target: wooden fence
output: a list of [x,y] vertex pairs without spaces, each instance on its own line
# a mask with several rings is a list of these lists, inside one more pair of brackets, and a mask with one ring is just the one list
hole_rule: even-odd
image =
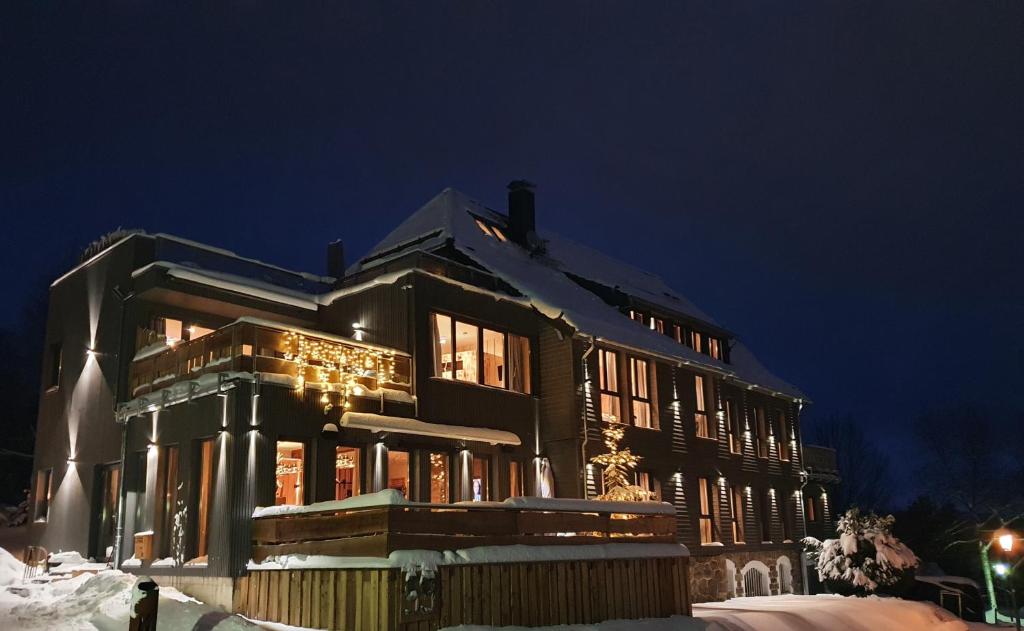
[[448,626],[463,624],[536,626],[593,623],[611,619],[632,619],[691,614],[688,590],[688,561],[687,557],[457,565],[438,567],[438,601],[429,613],[407,611],[402,571],[396,568],[380,569],[268,570],[253,571],[235,581],[234,611],[255,619],[306,627],[352,631],[431,631]]
[[662,514],[624,514],[595,510],[591,512],[547,510],[468,504],[452,505],[408,505],[256,518],[253,524],[253,560],[262,561],[271,556],[290,554],[387,557],[392,551],[409,549],[444,550],[497,545],[574,545],[619,542],[672,543],[676,541],[674,516]]

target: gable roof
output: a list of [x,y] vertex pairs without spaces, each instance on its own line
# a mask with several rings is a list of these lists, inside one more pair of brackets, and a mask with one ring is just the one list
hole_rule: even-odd
[[799,389],[772,374],[738,341],[732,348],[730,365],[714,359],[677,342],[634,321],[570,278],[569,274],[606,286],[660,307],[717,327],[712,319],[656,276],[553,234],[537,231],[545,246],[543,252],[532,252],[514,243],[485,234],[476,223],[477,218],[503,229],[507,227],[507,216],[486,207],[457,190],[448,187],[399,225],[358,262],[349,268],[348,273],[365,271],[412,251],[433,251],[449,245],[525,295],[533,307],[549,318],[562,320],[579,332],[602,342],[655,355],[679,363],[700,366],[753,387],[799,399],[806,398]]

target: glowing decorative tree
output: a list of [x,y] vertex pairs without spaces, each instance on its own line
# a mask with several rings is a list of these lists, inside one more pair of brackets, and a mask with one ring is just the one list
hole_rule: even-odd
[[646,501],[651,499],[653,494],[645,489],[630,483],[630,474],[637,466],[642,457],[631,454],[630,448],[620,449],[619,445],[624,435],[624,430],[620,427],[608,426],[603,429],[604,444],[608,448],[608,452],[594,456],[590,459],[593,464],[600,465],[604,468],[602,474],[605,492],[595,498],[601,500],[628,501]]

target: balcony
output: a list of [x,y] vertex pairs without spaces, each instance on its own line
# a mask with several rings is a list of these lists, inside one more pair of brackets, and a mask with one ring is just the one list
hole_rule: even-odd
[[130,398],[139,397],[183,381],[193,380],[205,375],[227,372],[259,374],[267,380],[299,387],[309,385],[327,388],[362,388],[373,391],[385,388],[410,393],[411,359],[397,351],[329,334],[251,318],[242,318],[194,340],[178,342],[170,346],[150,331],[141,328],[137,333],[137,353],[129,368]]
[[804,445],[803,450],[804,466],[811,478],[829,482],[838,481],[838,470],[836,450],[831,448],[814,445]]

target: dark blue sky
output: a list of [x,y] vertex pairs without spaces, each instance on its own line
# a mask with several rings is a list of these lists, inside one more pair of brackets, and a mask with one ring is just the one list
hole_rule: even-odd
[[[1005,409],[1022,409],[1016,394],[1024,374],[1024,254],[1024,3],[1011,1],[811,1],[806,2],[376,3],[364,4],[227,2],[198,4],[141,2],[88,3],[8,2],[0,10],[0,271],[5,297],[0,322],[11,323],[40,275],[55,276],[55,261],[118,225],[175,233],[286,266],[322,272],[325,242],[341,237],[354,257],[444,186],[453,186],[503,209],[505,182],[522,176],[538,183],[539,224],[657,272],[724,324],[739,332],[766,363],[817,401],[808,418],[850,412],[881,437],[897,436],[925,406],[974,399]],[[904,443],[889,441],[888,451],[906,463]]]

